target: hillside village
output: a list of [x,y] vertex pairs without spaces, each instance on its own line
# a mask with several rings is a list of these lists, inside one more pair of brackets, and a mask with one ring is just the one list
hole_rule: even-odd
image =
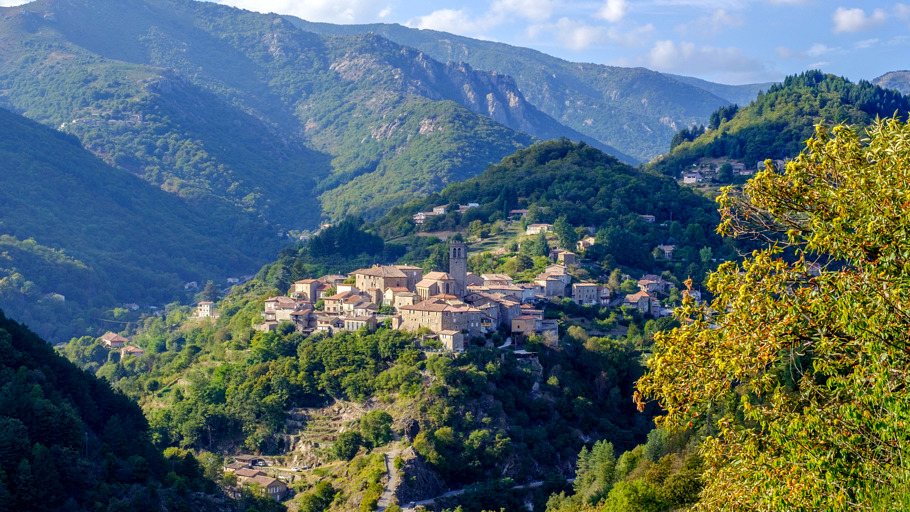
[[[422,268],[408,265],[377,265],[356,270],[347,275],[325,275],[319,278],[296,281],[286,295],[265,299],[261,322],[254,328],[264,332],[277,331],[282,322],[290,323],[300,333],[355,331],[364,328],[371,332],[381,326],[418,333],[426,341],[436,340],[441,347],[455,353],[463,351],[472,339],[486,339],[496,332],[509,332],[517,340],[533,336],[555,341],[559,336],[557,320],[545,318],[544,311],[548,304],[568,298],[578,305],[609,307],[628,307],[655,318],[672,314],[661,302],[676,286],[659,275],[646,275],[637,281],[638,292],[622,295],[604,285],[574,277],[572,270],[578,266],[577,253],[561,248],[550,249],[551,263],[530,282],[517,282],[507,274],[475,274],[468,271],[468,248],[464,242],[454,241],[449,244],[449,272],[432,271],[425,274]],[[194,315],[201,318],[216,318],[219,314],[211,302],[199,302]],[[551,226],[547,224],[527,225],[527,234],[547,232]],[[594,242],[591,236],[578,241],[577,250],[582,251]],[[672,256],[673,246],[660,246],[662,253]]]

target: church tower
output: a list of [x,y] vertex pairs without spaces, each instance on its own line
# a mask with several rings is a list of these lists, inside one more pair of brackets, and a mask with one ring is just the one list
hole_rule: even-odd
[[455,294],[460,298],[466,294],[467,255],[467,250],[466,245],[462,242],[450,241],[449,260],[449,273],[455,281]]

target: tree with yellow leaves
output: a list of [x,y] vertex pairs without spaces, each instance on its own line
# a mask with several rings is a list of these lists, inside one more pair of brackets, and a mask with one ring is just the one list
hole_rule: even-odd
[[755,176],[742,191],[726,188],[718,199],[723,218],[718,232],[731,237],[755,237],[768,243],[738,264],[725,262],[707,281],[715,300],[701,307],[687,299],[678,313],[685,325],[656,338],[656,348],[635,397],[641,408],[647,399],[656,399],[665,412],[657,424],[675,430],[702,426],[714,433],[701,444],[708,466],[698,510],[910,510],[910,388],[910,182],[910,126],[895,118],[873,123],[862,138],[847,126],[819,127],[802,154],[780,173],[769,167]]

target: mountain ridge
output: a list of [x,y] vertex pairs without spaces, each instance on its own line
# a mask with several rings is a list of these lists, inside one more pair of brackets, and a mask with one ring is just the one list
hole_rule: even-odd
[[[681,128],[705,122],[712,111],[722,105],[740,102],[751,97],[767,84],[755,84],[747,86],[726,86],[675,75],[664,74],[641,68],[621,68],[588,63],[569,62],[532,49],[485,41],[427,29],[416,29],[394,24],[339,25],[310,22],[291,16],[285,17],[306,30],[322,34],[339,34],[376,33],[408,46],[420,49],[440,61],[465,61],[477,69],[493,70],[512,76],[528,100],[546,113],[563,123],[602,142],[621,149],[642,161],[646,161],[666,151],[673,133]],[[607,124],[613,117],[620,119],[615,126]],[[714,93],[724,93],[733,99],[722,98]],[[693,105],[683,105],[686,95]],[[708,90],[706,84],[711,84],[713,90]]]

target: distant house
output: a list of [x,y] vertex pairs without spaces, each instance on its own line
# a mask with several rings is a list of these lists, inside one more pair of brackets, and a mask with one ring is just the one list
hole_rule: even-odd
[[464,351],[464,336],[460,331],[452,330],[443,330],[438,333],[439,339],[440,341],[446,349],[452,352],[460,352]]
[[577,242],[576,250],[583,251],[592,246],[597,242],[593,236],[587,236]]
[[108,332],[103,335],[100,338],[102,345],[107,348],[121,348],[130,340],[120,335],[112,332]]
[[704,178],[701,174],[696,172],[697,173],[688,173],[684,174],[683,179],[683,183],[688,184],[693,184],[702,182]]
[[577,255],[570,251],[561,248],[557,248],[550,251],[550,259],[564,265],[577,265]]
[[139,357],[145,354],[144,350],[140,348],[132,346],[125,346],[120,349],[121,356],[129,354],[134,356]]
[[637,283],[640,290],[650,293],[668,293],[673,286],[670,282],[657,275],[649,274],[642,277]]
[[649,223],[655,223],[657,218],[653,215],[643,214],[639,216],[646,222]]
[[582,283],[574,283],[572,286],[572,298],[575,303],[582,305],[600,305],[601,294],[600,291],[601,287],[594,283],[584,282]]
[[638,309],[641,313],[655,314],[660,306],[660,303],[657,298],[645,291],[640,291],[636,293],[626,296],[623,301],[623,305],[626,306]]
[[287,485],[282,481],[272,477],[262,474],[249,479],[248,482],[258,485],[263,489],[263,493],[277,501],[281,501],[287,493]]
[[204,301],[198,303],[196,311],[196,316],[199,318],[217,318],[217,313],[214,308],[214,303],[209,301]]
[[302,298],[314,303],[319,300],[318,293],[320,287],[323,283],[315,279],[306,279],[304,280],[300,280],[295,282],[292,288],[291,296],[297,298]]
[[344,329],[348,331],[356,331],[362,328],[366,327],[370,333],[376,330],[377,321],[375,316],[354,316],[352,317],[346,317],[343,319],[344,323]]
[[527,226],[526,231],[526,235],[534,235],[549,232],[552,228],[552,224],[538,223],[536,224],[531,224]]
[[663,255],[664,259],[669,260],[673,259],[673,257],[676,247],[675,245],[670,245],[662,244],[657,246],[657,248]]
[[524,209],[514,209],[509,211],[509,218],[513,220],[517,220],[523,218],[527,216],[530,210]]

